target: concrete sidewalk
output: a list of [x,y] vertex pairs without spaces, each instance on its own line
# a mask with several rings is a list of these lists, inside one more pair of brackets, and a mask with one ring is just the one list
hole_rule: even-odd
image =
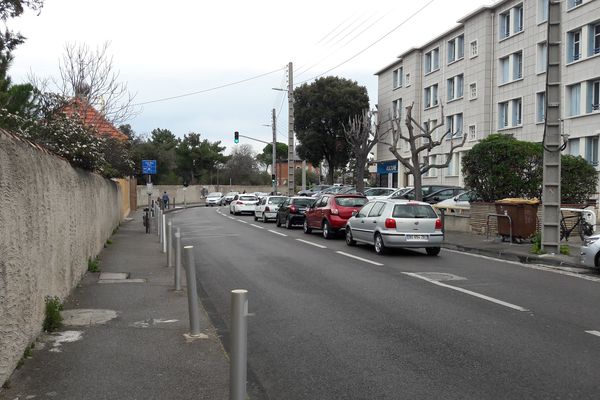
[[173,291],[173,268],[166,268],[166,256],[161,252],[156,233],[145,234],[140,212],[136,212],[133,220],[124,222],[100,256],[101,273],[126,273],[127,279],[122,276],[102,276],[115,279],[102,284],[99,273],[88,273],[64,304],[65,326],[56,334],[40,336],[30,358],[26,359],[24,365],[14,373],[5,389],[0,389],[0,400],[48,399],[228,399],[229,365],[224,351],[203,309],[200,316],[201,331],[209,337],[187,342],[183,335],[189,332],[187,297],[185,291],[178,293]]

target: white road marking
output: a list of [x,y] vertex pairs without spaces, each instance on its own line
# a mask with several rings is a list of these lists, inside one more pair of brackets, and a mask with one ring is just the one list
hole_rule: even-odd
[[450,252],[458,254],[490,260],[520,266],[526,268],[543,271],[550,272],[573,277],[590,281],[596,282],[600,282],[600,278],[599,277],[583,274],[579,274],[551,267],[546,266],[539,264],[527,264],[515,261],[506,260],[478,254],[469,253],[461,251],[444,248],[444,251]]
[[248,222],[238,219],[237,220],[237,221],[245,224],[248,224]]
[[250,224],[250,225],[259,229],[265,229],[265,228],[255,224]]
[[228,216],[229,219],[234,220],[236,219],[234,217]]
[[600,337],[600,331],[585,331],[586,333]]
[[429,282],[436,285],[461,292],[475,297],[495,303],[506,307],[514,309],[518,311],[527,312],[529,310],[517,305],[512,304],[504,301],[487,296],[482,294],[458,287],[453,286],[442,283],[428,278],[420,275],[416,273],[402,272],[403,274]]
[[325,249],[328,247],[318,244],[308,241],[300,239],[296,239],[297,241],[311,245],[320,248]]
[[336,251],[338,254],[365,262],[373,265],[380,266],[384,266],[384,264],[376,262],[363,258],[347,253],[340,251]]
[[267,231],[281,236],[287,237],[288,235],[278,232],[271,230],[269,230]]

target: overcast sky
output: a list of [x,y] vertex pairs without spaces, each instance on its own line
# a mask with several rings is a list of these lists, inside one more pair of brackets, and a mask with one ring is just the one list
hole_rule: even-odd
[[[148,134],[155,128],[167,128],[180,137],[193,131],[212,141],[220,140],[231,151],[233,144],[233,131],[267,141],[272,141],[271,128],[261,125],[271,123],[271,109],[277,109],[278,141],[287,142],[287,93],[271,90],[287,85],[285,67],[289,61],[294,63],[294,82],[299,83],[319,75],[353,57],[350,61],[326,74],[351,79],[367,87],[372,105],[377,103],[377,78],[372,74],[394,61],[401,52],[424,43],[454,26],[457,20],[476,8],[494,3],[488,0],[329,0],[292,2],[279,0],[229,1],[173,0],[168,2],[151,0],[46,0],[40,15],[30,12],[8,23],[10,28],[21,32],[28,39],[15,51],[15,60],[9,73],[15,83],[25,82],[30,72],[41,77],[57,76],[58,64],[66,43],[84,43],[94,47],[110,42],[109,52],[121,79],[136,96],[136,104],[203,90],[246,79],[281,68],[278,72],[227,88],[140,106],[138,115],[128,121],[138,134]],[[265,144],[242,139],[242,143],[251,143],[258,152]],[[398,29],[374,44],[400,24]]]

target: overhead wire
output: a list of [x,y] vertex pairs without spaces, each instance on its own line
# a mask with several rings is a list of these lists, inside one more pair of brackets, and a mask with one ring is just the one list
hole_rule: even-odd
[[421,12],[436,0],[429,0],[426,4],[409,16],[399,24],[382,36],[352,56],[342,62],[327,70],[309,79],[296,83],[294,84],[297,86],[315,79],[320,77],[336,69],[354,59],[394,32]]

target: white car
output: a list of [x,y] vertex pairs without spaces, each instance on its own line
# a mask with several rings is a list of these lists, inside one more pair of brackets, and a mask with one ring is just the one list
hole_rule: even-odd
[[236,194],[230,204],[230,214],[238,215],[245,212],[253,214],[256,206],[259,201],[255,195],[251,194]]
[[215,206],[219,205],[220,201],[223,196],[224,195],[220,192],[211,192],[213,193],[209,193],[206,199],[205,204],[207,207],[210,206]]
[[580,262],[584,265],[590,267],[600,268],[600,234],[596,234],[585,238],[581,247],[580,252]]
[[284,202],[287,197],[285,196],[266,196],[261,199],[255,209],[254,221],[258,221],[260,219],[265,223],[270,219],[275,219],[280,205]]
[[451,210],[455,209],[470,210],[470,202],[477,200],[478,196],[475,192],[471,190],[460,194],[452,198],[441,201],[435,204],[434,208],[438,209],[442,208]]
[[394,188],[374,187],[373,187],[365,190],[363,194],[367,197],[368,200],[381,199],[385,198],[390,195],[398,189]]

